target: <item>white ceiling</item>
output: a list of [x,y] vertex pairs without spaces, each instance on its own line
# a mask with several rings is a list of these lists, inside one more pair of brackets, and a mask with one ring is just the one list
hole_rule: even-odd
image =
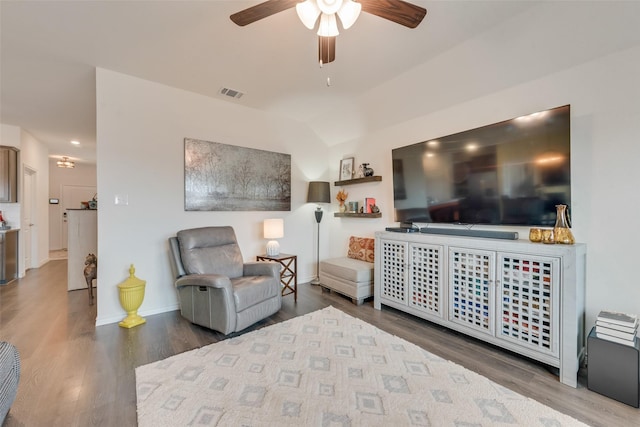
[[[51,157],[68,156],[78,161],[95,162],[96,127],[95,68],[100,67],[307,122],[321,138],[331,134],[331,143],[343,142],[328,127],[341,129],[335,121],[335,111],[346,111],[339,117],[346,122],[350,120],[349,113],[358,114],[345,106],[351,100],[360,98],[411,70],[416,70],[436,57],[540,6],[539,1],[438,1],[412,0],[429,11],[419,28],[409,29],[364,12],[352,28],[341,33],[337,40],[337,61],[320,68],[317,62],[317,36],[300,23],[293,8],[244,27],[235,26],[228,16],[261,1],[120,1],[0,1],[0,123],[21,127],[49,146]],[[246,93],[238,100],[217,94],[223,86]],[[621,43],[613,43],[597,52],[621,48]],[[571,30],[571,22],[550,23]],[[68,142],[73,139],[81,141],[81,148],[72,147]],[[595,15],[592,25],[599,25]]]

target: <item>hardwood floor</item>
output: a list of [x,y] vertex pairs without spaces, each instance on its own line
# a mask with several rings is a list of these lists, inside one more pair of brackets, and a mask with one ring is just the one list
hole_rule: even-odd
[[[224,339],[221,334],[190,324],[176,312],[148,316],[146,324],[129,330],[121,328],[116,324],[94,327],[95,306],[89,306],[87,291],[66,291],[66,260],[57,260],[48,263],[39,269],[29,271],[26,277],[0,288],[0,339],[12,342],[21,352],[22,372],[18,395],[3,426],[136,426],[135,367]],[[510,389],[530,397],[593,426],[626,426],[639,425],[640,411],[587,390],[584,374],[580,376],[578,389],[574,389],[564,385],[544,366],[392,309],[374,310],[371,301],[357,307],[340,295],[322,291],[320,287],[303,284],[299,286],[298,303],[294,303],[292,296],[284,297],[282,311],[251,328],[256,329],[304,314],[330,305],[416,344],[431,352],[475,371]]]

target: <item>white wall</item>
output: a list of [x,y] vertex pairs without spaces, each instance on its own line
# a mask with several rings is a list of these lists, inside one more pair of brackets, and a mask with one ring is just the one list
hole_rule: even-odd
[[[265,241],[262,237],[262,220],[268,218],[285,218],[285,237],[280,240],[281,252],[298,254],[299,281],[308,281],[314,276],[315,232],[314,206],[305,203],[308,181],[327,178],[327,148],[303,125],[225,102],[102,69],[97,69],[97,180],[99,196],[98,223],[98,310],[97,325],[121,320],[125,314],[118,301],[117,284],[127,278],[129,265],[135,264],[137,277],[147,281],[146,296],[140,311],[143,316],[178,308],[169,261],[167,238],[180,229],[212,225],[231,225],[235,229],[245,260],[255,260],[256,255],[264,252]],[[291,154],[292,162],[292,203],[290,212],[184,212],[184,141],[186,137]],[[128,206],[113,204],[116,195],[127,195]],[[322,241],[321,253],[326,252],[327,242]]]
[[[23,182],[25,167],[36,172],[35,189],[35,203],[32,207],[32,226],[25,224],[21,224],[21,228],[30,227],[32,235],[32,267],[40,267],[49,260],[49,220],[48,203],[49,181],[49,171],[48,148],[23,129],[21,133],[21,145],[19,175],[19,194],[20,200],[24,200],[24,187]],[[20,244],[20,253],[24,260],[24,233],[21,233]],[[24,272],[24,263],[20,263],[20,270]]]
[[48,198],[58,198],[62,202],[59,204],[52,204],[48,206],[49,218],[49,250],[57,250],[63,248],[62,229],[62,218],[64,211],[62,201],[62,192],[63,186],[68,185],[97,186],[96,165],[76,163],[74,168],[59,168],[56,163],[58,159],[50,159],[49,163],[50,173],[49,189]]
[[8,125],[4,124],[0,124],[0,145],[17,147],[18,149],[20,146],[20,135],[21,131],[20,127],[16,126]]
[[[393,195],[391,161],[391,149],[469,129],[556,106],[571,104],[572,166],[572,208],[573,230],[576,240],[587,244],[588,252],[587,283],[587,332],[594,323],[597,314],[602,308],[640,314],[640,290],[636,278],[637,243],[640,239],[640,230],[635,226],[640,208],[637,185],[640,180],[640,105],[640,86],[637,79],[640,74],[640,47],[634,47],[579,66],[505,89],[422,116],[398,125],[364,135],[356,140],[332,148],[330,157],[331,175],[338,175],[339,158],[355,156],[357,163],[367,161],[384,180],[380,183],[348,187],[356,200],[368,196],[376,197],[383,214],[381,220],[341,219],[332,221],[331,238],[334,247],[339,246],[355,231],[367,236],[393,223]],[[439,64],[435,63],[429,66],[437,69]],[[526,238],[528,229],[521,234]]]

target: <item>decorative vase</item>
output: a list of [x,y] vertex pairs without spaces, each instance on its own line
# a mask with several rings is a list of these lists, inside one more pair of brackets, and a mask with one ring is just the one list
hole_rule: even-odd
[[346,207],[344,203],[345,202],[341,202],[339,206],[339,212],[343,213],[346,212]]
[[368,167],[369,163],[363,163],[362,166],[363,173],[364,177],[369,177],[374,175],[374,171],[372,168]]
[[542,238],[542,230],[539,228],[531,228],[529,234],[529,240],[532,242],[541,242]]
[[141,305],[144,298],[146,281],[140,279],[134,276],[135,270],[134,266],[132,263],[129,270],[130,276],[125,281],[117,285],[119,290],[119,297],[121,305],[127,313],[127,317],[120,322],[119,325],[124,328],[131,328],[146,323],[146,320],[137,314],[137,311]]
[[556,243],[565,244],[574,244],[575,240],[573,235],[569,227],[569,221],[568,216],[567,205],[561,204],[557,205],[556,204],[557,214],[554,230],[554,238]]
[[555,244],[554,231],[553,229],[544,229],[542,230],[541,239],[542,243],[549,244]]

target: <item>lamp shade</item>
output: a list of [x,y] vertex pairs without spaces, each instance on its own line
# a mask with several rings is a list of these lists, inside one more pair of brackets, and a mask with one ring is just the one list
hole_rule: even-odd
[[284,237],[284,230],[283,219],[266,219],[263,226],[264,238],[267,239],[278,239]]
[[358,17],[361,11],[361,4],[355,2],[351,0],[346,0],[340,10],[337,13],[340,19],[344,29],[348,29],[354,24]]
[[337,24],[336,15],[331,13],[331,15],[323,13],[321,15],[320,22],[318,30],[317,35],[324,37],[334,37],[339,35]]
[[330,203],[330,189],[329,182],[315,181],[309,182],[307,201],[309,203]]
[[[263,228],[264,238],[269,239],[278,239],[284,237],[284,230],[283,219],[267,219],[264,221]],[[275,240],[270,240],[266,247],[266,252],[268,256],[275,256],[279,255],[279,243]]]
[[296,4],[296,10],[298,15],[300,19],[303,23],[308,29],[313,29],[317,20],[317,19],[321,12],[317,4],[314,0],[306,0],[305,2]]

